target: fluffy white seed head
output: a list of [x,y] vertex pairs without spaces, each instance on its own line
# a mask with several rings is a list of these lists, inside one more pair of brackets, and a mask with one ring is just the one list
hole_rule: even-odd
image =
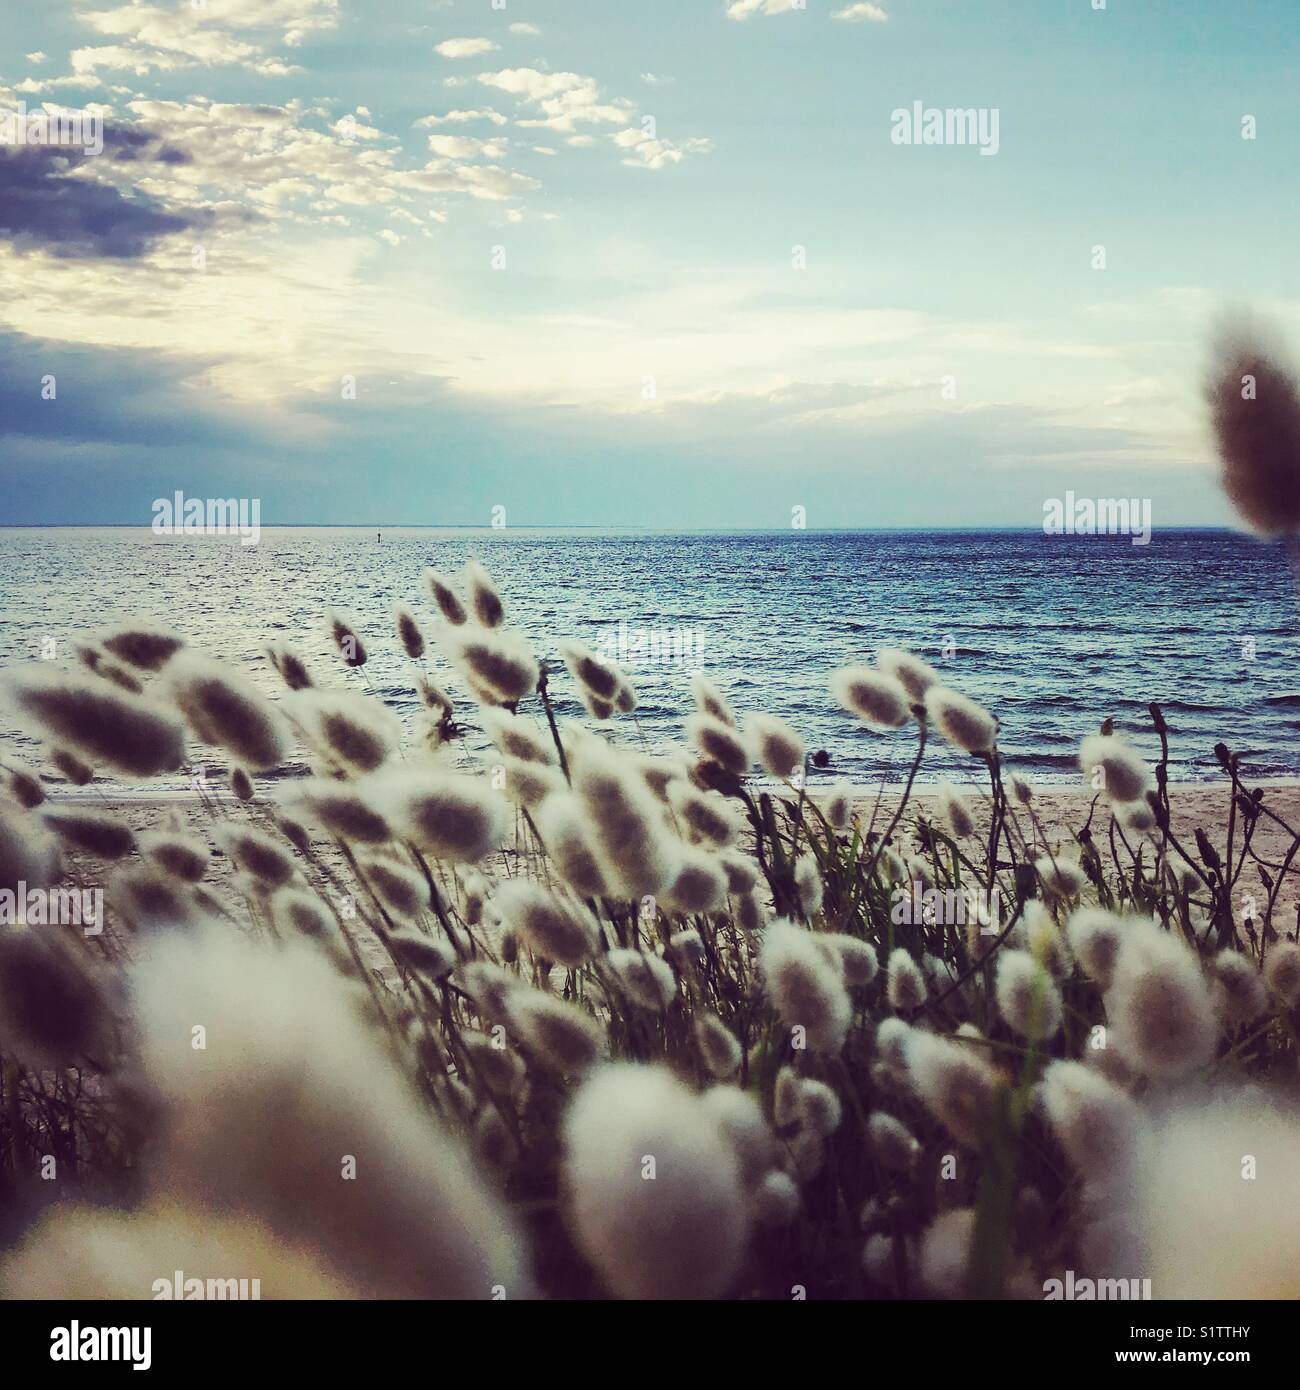
[[119,660],[144,671],[157,672],[185,645],[183,639],[172,630],[149,619],[133,619],[113,624],[92,634],[91,640]]
[[1007,1026],[1019,1036],[1030,1041],[1042,1041],[1054,1037],[1060,1029],[1063,1018],[1063,1007],[1060,994],[1051,976],[1028,951],[1004,949],[998,956],[995,994],[999,1012]]
[[820,867],[815,858],[809,853],[803,853],[796,858],[793,868],[794,881],[801,908],[805,916],[811,918],[821,910],[824,894],[824,887]]
[[560,653],[569,671],[581,689],[612,707],[616,704],[620,688],[620,674],[608,660],[592,651],[586,644],[576,641],[567,641],[560,644]]
[[760,953],[760,965],[770,999],[787,1028],[803,1028],[809,1048],[817,1052],[838,1053],[843,1046],[852,1015],[852,1007],[844,985],[842,973],[837,971],[818,947],[812,934],[785,919],[770,923],[764,932]]
[[73,950],[57,929],[44,925],[29,927],[7,924],[0,931],[0,1051],[32,1068],[57,1068],[83,1063],[88,1058],[104,1066],[110,1039],[111,1019],[104,982],[84,952]]
[[789,1225],[799,1213],[801,1200],[798,1188],[793,1179],[786,1173],[778,1169],[772,1169],[764,1175],[754,1192],[751,1201],[754,1219],[763,1225],[777,1227]]
[[498,847],[506,834],[509,814],[506,803],[486,786],[484,779],[432,770],[387,770],[367,779],[366,790],[378,811],[397,830],[400,836],[439,860],[472,863],[482,859]]
[[1253,961],[1239,951],[1223,950],[1213,960],[1214,994],[1216,1012],[1225,1023],[1232,1025],[1243,1025],[1251,1023],[1263,1013],[1267,1002],[1267,994],[1263,980]]
[[558,758],[551,737],[534,723],[498,708],[484,708],[479,715],[484,731],[500,751],[516,759],[533,762],[547,766],[558,766]]
[[1213,1056],[1218,1031],[1210,993],[1195,954],[1178,937],[1154,924],[1136,919],[1124,932],[1110,987],[1105,996],[1113,1043],[1130,1066],[1147,1075],[1157,1077],[1178,1077],[1205,1065]]
[[481,627],[448,630],[444,637],[444,648],[449,658],[461,671],[476,699],[485,704],[514,704],[537,690],[540,668],[526,640],[516,632]]
[[716,1015],[705,1013],[698,1016],[695,1026],[695,1038],[702,1058],[711,1075],[721,1080],[729,1079],[738,1069],[742,1059],[742,1051],[739,1043],[729,1029]]
[[1053,917],[1041,902],[1033,901],[1027,905],[1022,921],[1024,946],[1055,980],[1062,980],[1070,974],[1071,962],[1065,941]]
[[602,959],[618,992],[633,1005],[649,1012],[661,1013],[671,1005],[677,994],[678,982],[671,968],[661,957],[629,948],[620,948],[608,952]]
[[230,857],[237,867],[268,887],[275,888],[286,886],[296,876],[297,867],[292,853],[281,843],[253,827],[228,823],[216,829],[214,836],[220,846]]
[[[726,1292],[739,1268],[749,1224],[737,1157],[709,1108],[665,1069],[619,1063],[602,1069],[583,1085],[566,1116],[564,1181],[576,1240],[610,1292],[625,1299],[710,1299]],[[647,1164],[653,1164],[654,1181],[646,1181]]]
[[878,971],[878,960],[875,948],[868,942],[842,934],[826,934],[824,939],[838,955],[846,983],[853,988],[869,985],[874,979]]
[[738,895],[752,892],[757,885],[759,869],[755,863],[738,852],[726,849],[719,857],[726,875],[729,894]]
[[669,804],[687,839],[720,847],[731,845],[739,835],[739,821],[729,805],[719,794],[700,791],[685,781],[674,781],[668,785],[667,793]]
[[733,728],[737,728],[737,722],[730,706],[715,684],[702,675],[696,674],[692,679],[691,688],[697,711]]
[[890,1007],[899,1012],[915,1010],[924,1004],[927,997],[927,989],[922,971],[906,948],[898,947],[890,954],[887,970],[887,995]]
[[285,698],[285,707],[307,737],[322,754],[351,774],[363,774],[377,770],[395,754],[399,746],[401,731],[396,718],[376,699],[351,692],[312,689],[294,693]]
[[941,781],[935,791],[939,808],[947,828],[954,838],[960,840],[973,834],[975,828],[973,815],[965,798],[955,785],[947,781]]
[[805,751],[803,742],[784,720],[762,714],[753,714],[746,719],[746,731],[750,745],[755,751],[759,762],[767,773],[776,779],[785,780],[793,776],[803,765]]
[[1280,942],[1271,946],[1265,960],[1264,979],[1269,989],[1289,1007],[1293,1007],[1300,998],[1300,945],[1290,942]]
[[955,747],[972,755],[991,753],[996,744],[998,728],[996,719],[975,701],[947,687],[935,686],[926,691],[925,704],[928,718],[946,740]]
[[920,1152],[920,1144],[906,1127],[894,1116],[884,1111],[876,1111],[869,1116],[867,1125],[869,1138],[878,1159],[887,1170],[905,1173],[913,1170]]
[[296,781],[279,796],[280,802],[289,812],[311,822],[332,835],[353,843],[380,845],[393,838],[393,829],[383,815],[372,803],[364,786],[321,778]]
[[1083,740],[1080,751],[1080,768],[1095,790],[1104,792],[1112,802],[1134,802],[1143,798],[1152,780],[1147,764],[1133,748],[1117,736],[1097,734]]
[[867,722],[889,728],[900,728],[908,721],[911,703],[906,689],[900,681],[871,667],[857,666],[838,670],[831,675],[830,686],[832,694],[842,707]]
[[464,568],[465,582],[474,616],[481,625],[488,628],[498,628],[504,620],[504,605],[494,582],[486,569],[478,561],[470,560]]
[[900,683],[913,703],[921,703],[928,689],[940,682],[939,673],[927,663],[903,649],[885,647],[878,650],[876,660],[880,670]]
[[522,876],[502,884],[492,898],[504,924],[517,932],[536,954],[559,965],[576,968],[589,960],[600,947],[598,924],[583,903],[553,894],[533,881]]
[[0,676],[0,691],[23,723],[37,735],[76,752],[83,760],[104,765],[127,775],[148,777],[178,769],[186,756],[181,722],[168,710],[148,698],[126,692],[93,677],[67,674],[39,664],[16,668]]
[[521,1041],[544,1066],[563,1075],[579,1075],[596,1063],[604,1050],[605,1038],[603,1029],[590,1014],[553,996],[534,989],[507,986],[515,977],[506,976],[506,982],[475,980],[469,982],[482,989],[493,985],[498,992],[505,986],[509,992],[486,998],[490,1009],[504,1009],[509,1025]]
[[991,1133],[999,1085],[997,1074],[970,1046],[912,1028],[904,1041],[907,1070],[918,1097],[935,1118],[959,1141],[977,1149]]
[[422,577],[424,588],[426,593],[445,621],[454,626],[463,626],[467,621],[467,613],[451,582],[447,577],[431,568],[426,568]]
[[1072,1061],[1055,1061],[1044,1072],[1038,1096],[1047,1119],[1076,1171],[1086,1181],[1102,1183],[1127,1177],[1145,1126],[1140,1108],[1134,1100],[1093,1068]]
[[72,806],[51,806],[40,815],[44,824],[66,846],[103,859],[119,859],[136,849],[136,837],[129,824],[113,813]]
[[922,1237],[918,1255],[920,1279],[932,1295],[942,1298],[954,1299],[963,1297],[973,1244],[976,1212],[971,1208],[958,1208],[943,1213],[932,1222]]
[[[131,981],[143,1076],[169,1110],[166,1145],[151,1161],[146,1182],[160,1190],[254,1213],[273,1227],[283,1241],[318,1248],[376,1296],[431,1298],[488,1297],[493,1285],[525,1285],[521,1253],[507,1215],[478,1177],[459,1146],[434,1121],[358,1011],[351,988],[306,943],[267,951],[226,930],[156,939],[134,969]],[[360,1177],[346,1201],[339,1198],[340,1155],[357,1155]],[[207,1051],[192,1048],[192,1027],[202,1019],[212,1041]]]
[[722,907],[728,893],[728,880],[722,864],[717,856],[697,847],[684,845],[678,849],[679,869],[666,895],[666,903],[675,911],[687,914],[711,913]]
[[550,860],[561,878],[581,897],[600,897],[608,895],[612,890],[596,848],[597,837],[583,804],[573,794],[561,793],[547,798],[538,809],[536,820]]
[[686,732],[702,756],[734,776],[743,777],[749,773],[751,762],[751,754],[744,737],[734,728],[705,714],[695,714],[686,720]]
[[776,1160],[777,1154],[774,1138],[753,1095],[733,1085],[715,1085],[703,1092],[700,1100],[719,1125],[724,1137],[732,1148],[738,1164],[743,1187],[751,1192]]
[[503,755],[498,765],[500,788],[504,796],[514,804],[532,810],[537,808],[549,797],[568,794],[568,786],[559,769],[532,761],[526,761]]
[[1067,926],[1067,936],[1070,948],[1086,975],[1104,987],[1109,985],[1125,929],[1125,919],[1098,907],[1080,907],[1071,914]]
[[843,1115],[842,1103],[832,1088],[825,1083],[815,1079],[805,1078],[800,1081],[798,1106],[801,1122],[809,1128],[824,1136],[829,1136],[839,1128]]
[[1057,853],[1054,857],[1045,855],[1035,861],[1035,869],[1039,876],[1045,891],[1055,897],[1066,899],[1078,896],[1087,884],[1087,877],[1078,861]]
[[573,785],[584,806],[594,845],[606,878],[622,895],[635,898],[663,894],[673,883],[679,868],[679,858],[658,803],[635,768],[610,750],[588,748],[573,769]]
[[823,815],[834,830],[842,831],[848,828],[852,814],[852,790],[846,779],[839,779],[821,805]]
[[204,743],[224,748],[243,767],[257,772],[268,771],[280,766],[289,754],[290,742],[281,713],[248,679],[212,659],[187,652],[170,661],[165,678],[167,690],[196,736]]
[[418,918],[433,907],[433,900],[429,885],[423,874],[408,866],[387,857],[360,860],[361,870],[370,886],[388,911],[406,919]]
[[180,831],[146,831],[138,837],[139,849],[144,858],[175,877],[196,884],[205,876],[210,859],[210,847],[198,836]]

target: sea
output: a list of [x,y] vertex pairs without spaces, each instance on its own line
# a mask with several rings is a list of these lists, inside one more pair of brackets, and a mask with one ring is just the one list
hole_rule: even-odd
[[[395,637],[391,607],[407,601],[434,634],[436,618],[419,582],[426,565],[451,574],[475,557],[494,575],[505,601],[508,619],[556,671],[550,683],[560,717],[586,719],[557,655],[559,641],[577,638],[624,662],[640,700],[636,712],[605,727],[615,740],[655,753],[681,749],[694,671],[713,679],[738,711],[780,715],[826,760],[815,781],[846,777],[856,786],[900,781],[915,752],[915,732],[871,729],[836,706],[827,679],[837,666],[871,661],[879,646],[908,647],[999,717],[1004,762],[1037,783],[1080,785],[1078,743],[1108,718],[1150,757],[1158,751],[1147,706],[1158,703],[1171,730],[1171,780],[1203,782],[1218,775],[1213,746],[1222,740],[1238,753],[1249,778],[1300,777],[1300,625],[1285,549],[1225,530],[1156,531],[1145,546],[1122,536],[1045,535],[1040,531],[799,531],[661,533],[647,530],[265,527],[254,546],[233,535],[160,535],[145,527],[0,528],[0,668],[33,661],[76,662],[75,641],[118,616],[148,616],[171,625],[196,647],[235,664],[273,695],[278,682],[262,654],[269,639],[288,640],[306,654],[319,682],[372,690],[407,721],[418,711],[413,668]],[[325,615],[332,606],[351,612],[371,652],[363,672],[347,671],[332,652]],[[432,645],[424,667],[447,687],[469,726],[461,758],[484,748],[465,689]],[[918,780],[978,780],[974,761],[934,741]],[[39,766],[41,751],[0,707],[0,743]]]

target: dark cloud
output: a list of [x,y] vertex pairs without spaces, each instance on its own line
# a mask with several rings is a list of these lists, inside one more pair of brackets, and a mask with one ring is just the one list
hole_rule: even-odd
[[61,257],[85,259],[133,259],[141,257],[160,239],[209,225],[211,213],[167,210],[158,200],[138,192],[125,193],[111,184],[84,175],[100,158],[117,164],[154,163],[173,165],[189,162],[186,152],[165,144],[149,131],[123,127],[105,128],[103,153],[93,157],[83,150],[45,146],[0,146],[0,239],[8,240],[21,250],[42,249]]
[[[216,359],[189,358],[139,350],[59,343],[0,331],[0,454],[13,453],[24,440],[75,445],[97,444],[145,447],[180,447],[194,444],[231,445],[246,443],[256,432],[256,424],[233,414],[200,385],[200,377]],[[53,378],[53,399],[43,398],[44,379]]]

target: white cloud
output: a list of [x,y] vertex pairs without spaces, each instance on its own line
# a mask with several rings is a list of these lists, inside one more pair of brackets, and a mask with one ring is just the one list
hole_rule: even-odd
[[479,75],[477,80],[484,85],[499,89],[538,109],[542,114],[538,117],[518,120],[521,127],[543,127],[566,133],[574,131],[578,124],[627,124],[635,110],[634,104],[622,99],[611,102],[602,100],[602,90],[594,78],[570,72],[544,73],[532,68],[513,68]]
[[397,233],[391,229],[385,228],[379,232],[379,237],[391,246],[396,247],[401,245],[404,239]]
[[658,171],[671,164],[680,163],[689,154],[706,154],[712,147],[711,140],[692,138],[679,143],[653,138],[639,127],[630,127],[611,135],[613,142],[625,151],[624,164]]
[[850,4],[841,10],[833,12],[832,19],[838,21],[863,23],[867,22],[880,23],[888,22],[888,15],[881,5],[869,0],[860,0],[860,2]]
[[757,15],[775,15],[805,9],[805,5],[799,0],[734,0],[727,10],[727,16],[732,20],[743,21]]
[[496,50],[500,46],[490,39],[478,37],[464,37],[445,40],[435,46],[435,51],[441,56],[451,59],[459,59],[472,57]]
[[509,31],[513,34],[520,35],[533,36],[540,35],[541,31],[537,26],[530,23],[520,22],[510,24]]
[[136,3],[103,10],[80,11],[79,19],[98,34],[115,42],[75,49],[70,56],[74,72],[84,74],[103,69],[128,71],[138,75],[203,67],[241,66],[264,76],[284,76],[301,70],[268,52],[267,44],[277,33],[284,46],[296,47],[311,33],[335,28],[338,20],[338,0],[206,0],[202,8]]
[[460,124],[482,119],[496,126],[508,125],[508,118],[491,107],[469,110],[454,110],[442,115],[428,115],[413,122],[415,128],[428,128],[447,123]]
[[430,135],[428,139],[428,145],[431,152],[442,157],[459,159],[502,158],[506,149],[506,142],[502,140],[491,140],[468,136],[448,135]]
[[39,65],[47,61],[47,54],[39,50],[34,52],[28,53],[25,56],[26,61],[34,65]]

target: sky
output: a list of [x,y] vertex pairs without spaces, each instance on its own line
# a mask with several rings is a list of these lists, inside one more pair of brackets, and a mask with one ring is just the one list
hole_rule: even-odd
[[[1038,526],[1050,497],[1150,498],[1154,525],[1228,524],[1200,394],[1210,328],[1226,309],[1262,312],[1300,347],[1297,228],[1300,52],[1293,0],[805,0],[51,0],[7,8],[0,38],[0,111],[71,109],[103,118],[103,150],[0,145],[0,524],[148,524],[159,496],[260,498],[262,524],[488,525],[498,507],[510,525],[732,527],[835,526]],[[902,143],[900,117],[916,106],[981,112],[997,144]]]

